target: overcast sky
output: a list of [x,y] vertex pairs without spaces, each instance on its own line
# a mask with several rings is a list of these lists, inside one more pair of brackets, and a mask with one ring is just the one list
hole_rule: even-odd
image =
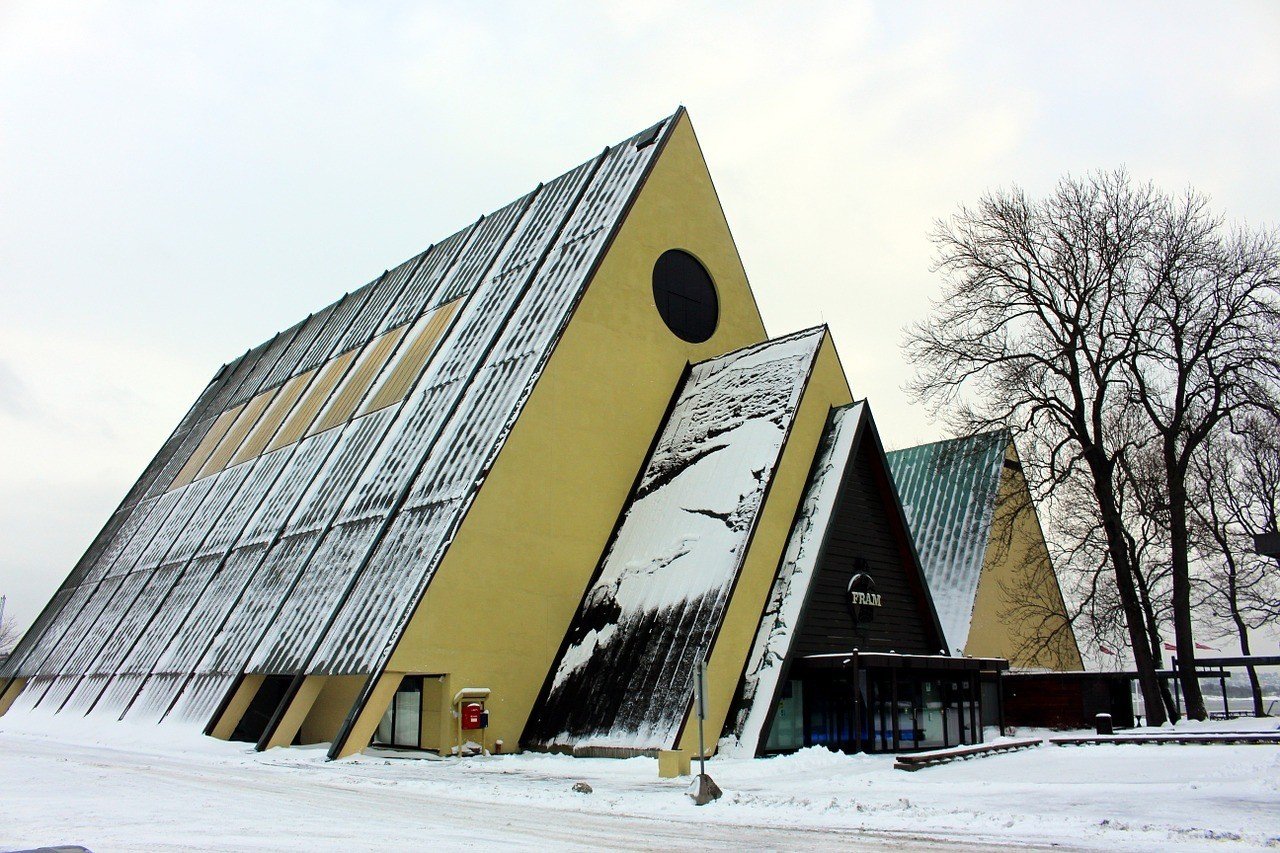
[[1228,215],[1261,224],[1280,219],[1280,5],[1186,4],[724,3],[247,3],[116,4],[0,1],[0,591],[20,628],[34,617],[217,366],[431,243],[684,104],[689,109],[769,330],[774,335],[824,321],[831,326],[856,395],[869,397],[888,444],[901,447],[942,436],[900,390],[911,373],[900,352],[901,327],[926,313],[940,283],[930,269],[929,224],[987,189],[1016,183],[1042,193],[1063,173],[1121,166],[1171,188],[1198,186]]

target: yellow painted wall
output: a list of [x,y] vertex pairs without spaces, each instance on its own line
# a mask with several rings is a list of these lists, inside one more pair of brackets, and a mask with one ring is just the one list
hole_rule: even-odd
[[[971,656],[1006,657],[1012,667],[1060,670],[1082,670],[1083,664],[1075,637],[1065,617],[1065,604],[1024,476],[1018,468],[1004,466],[989,542],[975,598],[973,617],[964,653]],[[1011,443],[1005,458],[1017,463],[1016,451]]]
[[[704,724],[704,741],[708,754],[714,752],[760,621],[818,446],[832,407],[852,403],[850,390],[829,333],[825,337],[788,438],[739,577],[707,666],[707,717]],[[698,724],[695,709],[691,706],[677,749],[697,754]]]
[[443,677],[423,678],[422,715],[420,726],[420,744],[423,749],[447,751],[449,743],[445,733],[451,719],[450,696],[445,696],[446,681]]
[[363,676],[328,676],[319,695],[311,706],[300,729],[301,743],[306,744],[328,742],[332,740],[346,716],[367,678]]
[[250,674],[244,676],[235,688],[235,692],[227,704],[210,733],[212,737],[228,741],[234,733],[237,725],[249,707],[265,680],[265,676],[257,674]]
[[[683,115],[597,272],[391,660],[391,671],[449,674],[444,687],[450,698],[461,687],[491,688],[489,742],[502,739],[512,751],[686,365],[765,339],[766,335],[689,121]],[[701,344],[684,343],[666,328],[653,303],[651,270],[660,253],[678,247],[698,257],[715,280],[720,303],[720,324],[711,339]],[[386,700],[368,707],[366,716],[382,715]]]
[[323,675],[308,675],[303,680],[267,741],[264,749],[289,746],[300,735],[301,729],[324,688],[328,677]]
[[27,678],[16,678],[7,686],[3,694],[0,694],[0,716],[3,716],[12,705],[25,686]]

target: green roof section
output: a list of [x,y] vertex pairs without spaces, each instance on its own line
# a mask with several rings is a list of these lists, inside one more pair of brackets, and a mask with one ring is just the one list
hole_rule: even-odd
[[1012,440],[1008,430],[999,430],[892,451],[886,454],[916,549],[923,567],[950,650],[962,654],[968,638],[975,597],[987,547],[1005,454]]

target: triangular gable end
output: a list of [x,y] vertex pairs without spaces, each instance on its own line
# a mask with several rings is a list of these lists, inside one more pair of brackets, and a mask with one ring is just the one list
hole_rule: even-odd
[[[687,366],[765,340],[765,331],[690,119],[682,109],[652,144],[653,160],[572,311],[527,400],[407,626],[400,633],[385,673],[446,672],[448,685],[483,684],[492,691],[491,736],[516,743],[631,488],[660,427]],[[655,302],[655,262],[672,249],[694,256],[714,283],[718,317],[707,340],[682,339],[667,323]],[[485,601],[485,620],[504,628],[460,644],[456,638],[474,634],[475,613],[457,602],[470,600],[478,589],[511,590]],[[521,648],[521,666],[507,666],[510,648]],[[443,730],[431,743],[447,743],[452,730]],[[534,601],[538,618],[528,618]]]
[[1064,671],[1083,670],[1083,662],[1054,567],[1016,448],[1011,437],[1005,447],[986,551],[973,601],[972,616],[964,649],[966,656],[1007,658],[1014,668]]
[[945,654],[942,631],[889,471],[880,437],[865,401],[832,412],[767,605],[739,689],[736,712],[730,716],[720,749],[729,754],[755,754],[767,735],[769,720],[791,661],[805,655],[858,651],[912,654]]

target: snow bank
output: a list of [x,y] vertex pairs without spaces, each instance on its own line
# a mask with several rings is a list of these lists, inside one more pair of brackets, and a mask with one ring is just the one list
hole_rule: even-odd
[[[712,759],[707,770],[725,792],[723,799],[698,809],[682,794],[688,779],[659,780],[655,759],[609,760],[538,754],[463,759],[407,760],[368,755],[326,763],[323,746],[253,753],[249,745],[224,743],[158,727],[68,728],[63,714],[55,726],[33,714],[20,719],[0,718],[0,804],[0,849],[78,842],[99,853],[116,850],[397,849],[461,849],[487,845],[566,849],[673,848],[861,849],[1020,846],[1113,851],[1222,849],[1260,850],[1280,847],[1280,749],[1273,747],[1137,746],[1047,747],[905,773],[892,769],[892,755],[843,755],[815,748],[771,759]],[[1235,720],[1235,728],[1275,728],[1276,720]],[[579,780],[593,787],[591,796],[572,792]],[[1187,729],[1222,729],[1211,723]]]

